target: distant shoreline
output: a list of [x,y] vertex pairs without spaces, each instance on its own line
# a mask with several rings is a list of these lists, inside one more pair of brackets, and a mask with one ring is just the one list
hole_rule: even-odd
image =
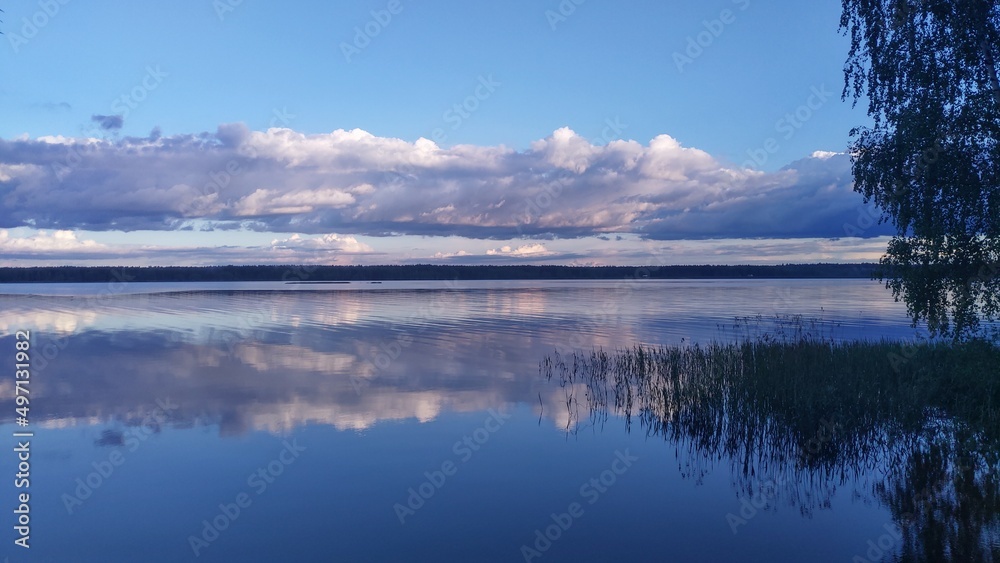
[[677,279],[871,279],[879,266],[873,263],[833,264],[814,264],[758,265],[602,266],[572,266],[482,265],[460,266],[438,265],[364,266],[298,266],[286,265],[224,266],[116,267],[106,266],[0,267],[0,283],[177,282],[236,282],[275,281],[301,283],[323,283],[379,281],[514,280]]

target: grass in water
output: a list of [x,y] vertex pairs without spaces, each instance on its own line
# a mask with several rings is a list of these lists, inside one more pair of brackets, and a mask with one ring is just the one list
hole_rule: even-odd
[[609,352],[600,350],[563,356],[557,352],[541,361],[541,375],[560,384],[566,395],[569,431],[609,424],[609,416],[620,417],[629,431],[637,424],[648,436],[659,436],[676,447],[681,474],[698,480],[720,463],[727,463],[739,496],[769,498],[771,507],[784,502],[806,513],[829,507],[836,488],[851,483],[856,492],[887,506],[904,533],[899,561],[1000,560],[1000,374],[1000,346],[982,339],[958,343],[941,341],[837,340],[835,325],[793,317],[777,317],[767,330],[762,329],[763,318],[738,318],[729,340],[678,346],[635,346]]

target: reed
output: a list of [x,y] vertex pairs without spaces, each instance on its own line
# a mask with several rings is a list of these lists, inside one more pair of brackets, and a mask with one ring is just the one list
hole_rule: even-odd
[[[947,341],[838,340],[835,325],[793,317],[779,318],[769,325],[759,318],[738,319],[722,340],[676,346],[642,346],[561,355],[558,351],[541,361],[542,375],[565,389],[570,432],[621,421],[630,432],[636,425],[649,436],[659,436],[676,448],[681,474],[698,480],[720,464],[727,464],[739,495],[751,496],[780,484],[774,498],[806,513],[829,506],[836,488],[849,485],[858,493],[888,506],[907,532],[907,549],[933,548],[977,557],[997,546],[987,538],[1000,536],[1000,346],[987,340]],[[913,524],[906,517],[923,511],[934,516]],[[952,517],[960,513],[968,517],[959,523]]]

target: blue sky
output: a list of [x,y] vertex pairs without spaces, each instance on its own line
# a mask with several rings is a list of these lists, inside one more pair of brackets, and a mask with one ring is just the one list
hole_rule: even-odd
[[[851,127],[868,122],[863,109],[839,100],[847,41],[838,31],[840,3],[740,0],[659,2],[594,0],[412,3],[406,0],[339,2],[184,1],[172,3],[44,1],[6,3],[0,59],[6,80],[0,83],[0,262],[9,264],[74,263],[205,263],[286,260],[341,263],[526,261],[555,263],[748,262],[873,259],[879,255],[886,229],[869,225],[870,212],[851,190],[846,150]],[[236,158],[239,171],[208,205],[206,184]],[[852,244],[831,238],[865,236]],[[79,151],[80,167],[66,159]]]

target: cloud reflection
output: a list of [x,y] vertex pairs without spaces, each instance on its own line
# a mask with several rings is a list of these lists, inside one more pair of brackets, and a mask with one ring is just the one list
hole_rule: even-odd
[[[551,286],[520,287],[501,284],[493,288],[447,287],[429,282],[424,290],[245,292],[230,291],[175,294],[120,295],[103,299],[0,296],[2,308],[40,336],[66,335],[65,348],[46,365],[45,377],[34,382],[35,408],[40,424],[56,427],[141,420],[144,406],[166,397],[179,406],[167,423],[176,427],[217,426],[224,436],[256,431],[286,433],[299,426],[319,424],[360,431],[385,420],[433,421],[444,413],[479,411],[511,404],[528,404],[558,427],[566,427],[564,393],[537,380],[540,359],[554,350],[611,349],[649,340],[678,342],[681,337],[712,337],[735,314],[771,314],[778,307],[827,307],[825,315],[838,315],[838,304],[874,301],[865,322],[880,322],[903,329],[909,324],[904,312],[872,299],[876,294],[891,302],[878,284],[842,283],[832,292],[825,282],[786,282],[757,287],[753,282],[681,282],[629,283],[610,281]],[[12,396],[12,386],[0,381],[0,397]],[[777,291],[782,299],[761,298]]]

